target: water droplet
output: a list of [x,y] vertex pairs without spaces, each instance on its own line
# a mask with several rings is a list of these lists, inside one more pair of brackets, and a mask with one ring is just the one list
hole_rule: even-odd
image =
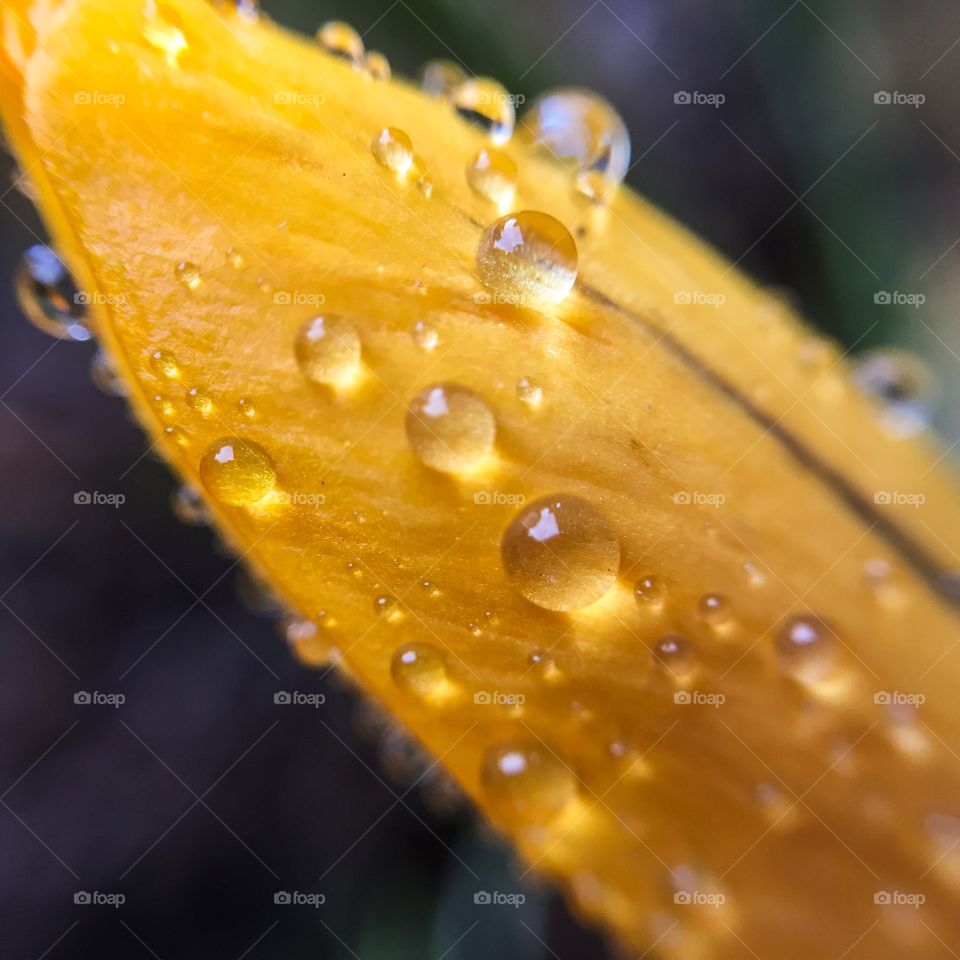
[[641,607],[657,611],[662,610],[666,596],[666,585],[661,579],[651,575],[646,575],[636,581],[634,587],[634,595],[637,602]]
[[327,53],[351,63],[357,68],[363,67],[365,49],[363,41],[355,29],[345,22],[339,21],[330,21],[325,23],[318,29],[316,37],[321,46]]
[[208,390],[204,387],[200,386],[191,387],[186,396],[186,402],[190,407],[204,417],[210,416],[214,410],[214,405],[212,397]]
[[18,167],[14,166],[10,173],[10,180],[13,187],[23,196],[32,202],[36,203],[39,198],[39,194],[34,183],[30,177]]
[[424,321],[420,320],[415,323],[411,328],[410,333],[416,345],[425,350],[434,350],[439,341],[439,336],[436,330]]
[[501,814],[531,824],[553,819],[575,798],[577,787],[576,778],[570,768],[551,751],[536,740],[515,740],[494,745],[485,752],[481,772],[481,782],[488,799]]
[[391,623],[398,622],[402,617],[402,609],[396,598],[387,594],[376,596],[373,604],[374,612],[376,613]]
[[85,298],[79,295],[63,262],[49,246],[35,244],[25,251],[15,276],[15,290],[20,308],[29,321],[42,332],[57,338],[81,342],[91,339],[91,334],[86,324]]
[[516,385],[516,394],[519,401],[530,408],[536,408],[541,405],[543,398],[543,391],[539,384],[529,378],[525,377],[519,380]]
[[680,680],[690,676],[696,667],[696,653],[688,640],[680,636],[671,635],[660,638],[656,643],[653,650],[655,661],[660,668],[674,679]]
[[512,204],[516,189],[518,176],[517,167],[513,160],[506,154],[493,148],[488,148],[480,151],[466,167],[466,177],[469,185],[478,194],[502,208],[507,208]]
[[93,383],[104,393],[111,396],[124,397],[128,395],[128,391],[124,382],[120,377],[109,356],[104,350],[98,349],[91,361],[90,373]]
[[210,514],[199,492],[190,485],[182,485],[171,494],[171,509],[176,519],[185,524],[193,526],[201,526],[210,523]]
[[458,114],[471,123],[482,128],[495,144],[502,144],[509,140],[513,132],[515,121],[514,99],[501,84],[490,78],[479,77],[468,79],[455,88],[451,95],[451,101]]
[[150,363],[155,373],[160,377],[171,380],[177,380],[181,375],[181,370],[177,358],[171,351],[163,349],[154,350],[150,355]]
[[235,269],[240,270],[246,266],[246,261],[244,257],[239,251],[234,248],[230,248],[227,252],[225,257],[227,264]]
[[911,437],[926,430],[929,425],[932,410],[938,401],[940,391],[932,372],[921,360],[904,350],[873,350],[856,357],[852,373],[854,380],[860,388],[877,406],[883,424],[888,431],[899,437]]
[[477,465],[493,448],[496,431],[496,422],[493,414],[483,399],[471,390],[456,384],[440,384],[425,388],[412,399],[408,408],[405,423],[407,438],[415,453],[424,464],[440,472],[454,473],[467,470]]
[[172,425],[164,429],[164,437],[182,448],[189,447],[189,438],[178,426]]
[[392,74],[390,63],[385,55],[377,51],[371,51],[364,57],[364,65],[366,74],[372,79],[379,82],[390,81]]
[[177,67],[180,56],[189,46],[187,39],[179,26],[164,19],[157,13],[155,5],[152,11],[148,5],[148,18],[144,26],[143,37],[150,45],[164,54],[169,64],[173,67]]
[[413,145],[411,139],[404,131],[394,127],[385,127],[374,136],[372,143],[372,151],[375,158],[381,165],[391,170],[400,178],[405,177],[413,162]]
[[289,618],[283,623],[283,635],[291,650],[299,662],[308,667],[317,668],[327,666],[335,658],[338,651],[326,632],[315,621],[307,619]]
[[305,322],[298,331],[295,342],[295,352],[297,363],[306,378],[318,384],[346,384],[355,377],[359,368],[361,356],[361,342],[355,328],[347,321],[337,315],[327,315],[313,318]]
[[631,150],[627,128],[617,111],[603,98],[587,90],[564,88],[539,96],[524,114],[522,131],[533,143],[574,168],[577,188],[592,199],[603,200],[608,198],[624,178],[629,167]]
[[484,285],[503,299],[521,304],[559,304],[569,294],[576,280],[578,259],[575,241],[564,225],[548,214],[532,211],[523,211],[500,218],[485,230],[480,242],[477,258],[480,277]]
[[391,676],[398,687],[417,696],[429,697],[441,691],[446,684],[447,673],[444,658],[440,651],[430,645],[419,643],[410,643],[399,648],[394,654],[391,664]]
[[240,398],[237,402],[237,410],[245,419],[252,420],[256,418],[256,407],[253,401],[247,398]]
[[803,615],[793,617],[781,626],[775,638],[775,647],[782,669],[791,677],[803,683],[814,684],[826,678],[834,669],[837,650],[837,639],[831,627],[815,616]]
[[425,177],[421,177],[416,182],[417,189],[424,197],[428,199],[432,196],[434,188],[433,183]]
[[162,394],[158,394],[153,397],[153,403],[155,408],[161,419],[169,421],[175,418],[177,413],[176,406],[170,398]]
[[209,447],[200,464],[200,477],[209,493],[223,503],[234,506],[248,506],[256,503],[273,491],[276,481],[276,472],[269,454],[256,442],[237,437],[225,437],[216,441]]
[[742,566],[742,571],[748,583],[751,587],[757,587],[762,586],[767,583],[767,578],[764,572],[754,563],[747,561]]
[[697,610],[699,618],[705,623],[711,626],[720,626],[727,623],[731,619],[732,611],[729,599],[721,594],[707,594],[700,598]]
[[188,289],[192,291],[197,289],[201,285],[202,279],[200,268],[194,263],[188,261],[184,261],[177,264],[175,268],[175,278]]
[[507,527],[502,538],[501,551],[505,571],[516,589],[530,601],[544,608],[559,611],[577,610],[594,602],[607,592],[616,579],[620,561],[620,547],[603,514],[587,501],[577,496],[561,494],[542,498],[525,507]]
[[447,98],[451,97],[453,93],[466,79],[466,73],[455,63],[449,60],[438,59],[427,62],[419,72],[420,87],[430,95]]

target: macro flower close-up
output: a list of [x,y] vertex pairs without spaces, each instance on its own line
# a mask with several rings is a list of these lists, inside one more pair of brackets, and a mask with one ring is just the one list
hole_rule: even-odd
[[448,0],[0,0],[4,353],[0,354],[2,712],[8,730],[0,760],[0,896],[4,958],[285,958],[570,960],[946,960],[960,956],[960,354],[959,125],[960,21],[948,3],[831,6],[812,0],[718,7],[699,0],[484,0],[468,6]]

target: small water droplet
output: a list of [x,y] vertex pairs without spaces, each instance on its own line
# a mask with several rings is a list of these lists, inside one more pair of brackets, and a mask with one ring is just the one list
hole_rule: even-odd
[[374,612],[388,621],[392,623],[397,622],[402,618],[402,609],[397,599],[389,594],[383,594],[376,597],[373,604]]
[[543,392],[541,386],[530,378],[524,377],[519,380],[516,385],[516,394],[519,401],[530,408],[536,408],[541,405],[543,398]]
[[177,411],[175,405],[171,399],[165,395],[161,394],[157,394],[153,398],[154,407],[161,419],[168,421],[173,420],[176,416]]
[[166,438],[182,448],[189,447],[189,438],[178,426],[172,425],[164,428],[164,435]]
[[432,196],[434,188],[433,183],[428,179],[424,177],[420,177],[416,182],[417,189],[424,197],[428,199]]
[[225,255],[226,263],[235,269],[240,270],[246,266],[246,261],[244,257],[239,251],[234,248],[230,248]]
[[728,598],[720,594],[707,594],[700,598],[697,609],[699,618],[705,623],[711,626],[720,626],[729,622],[732,615],[732,607]]
[[256,442],[238,437],[225,437],[216,441],[209,447],[200,464],[200,477],[208,492],[222,503],[234,506],[247,506],[255,504],[273,491],[277,479],[274,465],[268,453]]
[[642,608],[660,611],[663,607],[667,592],[665,583],[660,579],[651,575],[646,575],[636,581],[634,587],[634,596],[637,602]]
[[237,411],[246,419],[251,420],[255,419],[257,411],[254,402],[247,398],[240,398],[237,402]]
[[485,230],[478,249],[477,261],[481,282],[508,302],[532,305],[561,303],[567,296],[576,282],[578,261],[576,243],[566,227],[550,215],[534,211],[523,211],[500,218]]
[[91,361],[90,373],[93,383],[104,393],[111,396],[124,397],[128,395],[128,391],[124,382],[120,377],[109,356],[104,350],[98,349]]
[[408,408],[405,423],[407,438],[416,455],[426,465],[441,472],[454,473],[467,470],[477,465],[493,448],[496,432],[496,421],[485,401],[473,391],[456,384],[440,384],[425,388],[412,399]]
[[91,334],[86,321],[85,298],[78,293],[63,262],[49,246],[35,244],[25,251],[15,276],[15,290],[20,308],[29,321],[42,332],[57,338],[81,342],[91,339]]
[[359,368],[361,356],[361,342],[356,330],[348,321],[336,315],[324,315],[310,319],[301,326],[295,339],[295,355],[302,374],[314,383],[331,385],[348,383],[355,377]]
[[577,787],[576,777],[567,765],[539,741],[523,739],[500,743],[488,748],[484,756],[481,772],[481,783],[490,802],[504,816],[515,818],[527,824],[534,824],[555,818],[575,798]]
[[518,175],[517,166],[509,156],[502,152],[492,148],[487,148],[480,151],[466,167],[466,177],[469,185],[477,193],[486,199],[502,208],[508,208],[512,203],[516,190]]
[[421,88],[430,95],[449,98],[457,88],[463,84],[466,79],[466,75],[463,69],[452,61],[441,59],[436,59],[427,62],[420,70],[418,74]]
[[163,53],[171,67],[177,67],[180,56],[190,46],[181,28],[160,16],[153,4],[147,6],[148,16],[143,33],[144,39],[153,47]]
[[366,74],[372,79],[378,82],[390,81],[392,75],[392,71],[389,61],[386,56],[378,51],[371,51],[364,57],[364,66]]
[[339,21],[330,21],[323,24],[317,31],[316,38],[320,45],[327,53],[351,63],[358,69],[363,66],[365,51],[364,43],[355,29],[345,22]]
[[911,437],[928,429],[932,411],[938,401],[940,390],[932,372],[920,359],[905,351],[885,349],[868,351],[856,358],[851,375],[859,388],[876,404],[883,426],[897,437]]
[[429,351],[435,349],[439,341],[439,336],[437,332],[434,328],[424,321],[420,320],[415,323],[411,328],[410,333],[416,345],[422,349]]
[[594,200],[607,200],[623,179],[629,167],[631,150],[627,128],[617,111],[603,98],[587,90],[566,88],[550,92],[538,97],[524,114],[522,130],[525,136],[542,149],[572,166],[576,173],[576,188]]
[[748,583],[751,587],[759,587],[765,585],[767,581],[766,574],[755,563],[748,561],[743,564],[741,569]]
[[189,290],[194,291],[202,284],[202,278],[200,268],[194,263],[187,261],[182,261],[175,266],[175,278]]
[[542,498],[525,507],[506,528],[501,542],[501,553],[505,571],[516,589],[530,601],[544,608],[559,611],[576,610],[592,604],[608,591],[616,579],[620,561],[620,547],[603,514],[587,501],[574,495],[561,494]]
[[328,665],[335,659],[338,652],[327,633],[314,620],[294,618],[288,618],[282,625],[284,638],[298,661],[304,665],[313,668],[320,668]]
[[20,168],[15,166],[10,173],[10,180],[13,187],[23,196],[32,202],[36,203],[40,197],[35,185],[29,175],[24,172]]
[[150,362],[153,369],[156,374],[161,377],[170,380],[177,380],[181,375],[181,370],[177,358],[171,351],[163,349],[157,349],[150,354]]
[[180,522],[193,526],[201,526],[210,523],[210,514],[199,492],[190,485],[182,485],[171,494],[171,508],[174,515]]
[[790,619],[781,626],[775,637],[775,647],[781,667],[792,678],[807,684],[815,684],[829,676],[835,666],[837,650],[837,638],[829,625],[819,618],[809,615],[800,615]]
[[186,398],[187,405],[204,417],[208,417],[214,412],[214,405],[212,397],[208,390],[204,387],[200,386],[194,386],[187,391]]
[[383,166],[391,170],[400,178],[405,177],[413,162],[413,145],[411,139],[404,131],[397,128],[388,126],[383,128],[374,136],[371,147],[375,159]]
[[471,123],[482,128],[495,144],[502,144],[509,140],[513,132],[515,121],[514,99],[501,84],[491,78],[479,77],[468,79],[455,88],[451,95],[451,101],[458,114]]
[[679,680],[689,677],[695,669],[697,660],[695,651],[689,641],[684,637],[672,635],[660,638],[656,643],[653,650],[655,662],[662,670],[674,679]]
[[395,652],[391,662],[391,676],[398,687],[419,697],[431,697],[442,691],[446,685],[447,675],[445,660],[441,652],[432,646],[420,643],[410,643],[401,647]]

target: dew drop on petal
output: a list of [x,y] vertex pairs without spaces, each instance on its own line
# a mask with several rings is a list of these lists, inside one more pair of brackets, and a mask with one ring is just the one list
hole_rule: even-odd
[[240,398],[237,402],[236,406],[238,413],[246,419],[251,420],[255,419],[257,411],[254,402],[247,398]]
[[417,457],[426,465],[441,472],[454,473],[471,469],[492,451],[496,433],[496,419],[486,402],[474,391],[456,384],[438,384],[421,390],[410,402],[405,421],[407,438]]
[[576,281],[578,261],[576,243],[566,227],[549,214],[533,211],[521,211],[498,219],[485,230],[478,249],[477,260],[480,277],[486,287],[508,302],[531,305],[558,304],[566,298]]
[[485,131],[494,144],[502,144],[509,140],[513,132],[515,121],[514,99],[500,83],[490,78],[480,77],[468,79],[455,88],[451,95],[451,102],[460,116]]
[[210,523],[210,514],[199,492],[191,486],[184,484],[177,488],[171,496],[171,508],[175,518],[185,524],[193,526],[201,526]]
[[171,351],[164,349],[156,349],[150,355],[150,364],[156,374],[164,379],[173,380],[180,378],[181,374],[181,370],[177,358]]
[[356,376],[361,361],[361,341],[356,329],[348,321],[336,315],[315,316],[300,327],[295,340],[295,355],[299,368],[306,378],[314,383],[331,385],[348,382]]
[[731,619],[732,613],[731,604],[728,598],[721,594],[706,594],[699,599],[697,610],[698,616],[705,623],[711,626],[720,626],[726,623]]
[[194,386],[187,391],[186,400],[188,406],[204,417],[208,417],[214,412],[214,405],[212,397],[209,391],[204,386]]
[[516,393],[518,400],[526,406],[532,408],[537,408],[542,404],[543,396],[543,392],[541,386],[530,378],[524,377],[519,380],[516,385]]
[[454,91],[465,82],[467,78],[463,69],[453,61],[441,59],[436,59],[427,62],[418,73],[421,89],[431,95],[446,98],[451,97]]
[[674,679],[683,679],[691,675],[695,668],[697,660],[695,651],[689,641],[684,637],[673,635],[661,637],[656,643],[653,650],[655,662],[662,671]]
[[620,562],[620,547],[603,514],[589,502],[575,495],[560,494],[542,498],[526,506],[507,527],[502,537],[501,552],[504,569],[515,588],[531,602],[550,610],[569,611],[586,607],[602,597],[615,582]]
[[517,166],[508,155],[493,148],[485,148],[478,153],[466,167],[466,177],[469,185],[478,194],[501,208],[508,208],[512,204],[516,189],[518,176]]
[[15,290],[20,308],[28,319],[37,329],[56,338],[81,342],[92,338],[86,320],[85,298],[77,292],[69,273],[61,259],[50,247],[38,244],[30,247],[25,252],[15,275]]
[[421,697],[428,697],[437,693],[444,687],[447,676],[445,660],[441,652],[434,647],[424,643],[410,643],[401,647],[394,653],[391,663],[391,674],[395,684],[401,689]]
[[91,361],[90,370],[91,379],[97,388],[109,396],[124,397],[128,395],[127,387],[119,375],[108,354],[103,349],[98,349]]
[[882,424],[891,433],[899,437],[910,437],[922,432],[929,426],[932,411],[939,398],[940,389],[932,372],[919,358],[904,350],[882,349],[865,352],[856,359],[852,373],[855,383],[876,405]]
[[634,585],[634,596],[640,608],[658,611],[662,609],[666,596],[666,584],[656,576],[646,575],[637,580]]
[[413,145],[411,139],[404,131],[390,126],[382,128],[374,137],[371,146],[372,152],[376,160],[383,166],[392,171],[399,177],[405,176],[413,162]]
[[825,621],[810,615],[799,615],[791,618],[780,627],[775,637],[775,647],[781,667],[787,675],[803,683],[814,684],[827,678],[835,667],[838,642],[833,630]]
[[277,479],[274,465],[268,453],[256,442],[238,437],[224,437],[211,444],[200,463],[200,477],[206,489],[218,501],[233,506],[247,506],[255,504],[273,491]]
[[182,261],[175,266],[175,276],[178,281],[190,291],[198,289],[202,282],[202,277],[200,269],[196,264],[188,261]]
[[425,321],[419,320],[414,323],[410,330],[410,334],[415,344],[422,349],[429,351],[435,349],[439,341],[439,336],[436,330]]
[[379,82],[384,82],[390,80],[392,75],[392,71],[389,61],[385,55],[378,51],[369,51],[364,58],[364,68],[367,75],[372,79]]
[[330,21],[323,24],[317,31],[316,38],[320,45],[327,53],[351,63],[358,68],[362,67],[364,61],[365,51],[364,43],[355,29],[345,22],[339,21]]
[[577,779],[571,769],[547,747],[533,739],[519,739],[497,744],[487,749],[483,759],[481,774],[482,788],[492,805],[501,815],[519,820],[527,824],[538,824],[555,818],[576,797]]

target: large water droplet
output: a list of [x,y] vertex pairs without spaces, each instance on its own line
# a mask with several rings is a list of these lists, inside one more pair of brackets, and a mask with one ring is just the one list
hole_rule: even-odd
[[901,437],[913,436],[928,428],[932,411],[938,400],[940,391],[934,375],[920,359],[903,350],[872,350],[856,358],[853,368],[853,378],[860,388],[876,403],[884,426],[892,433]]
[[175,266],[175,276],[177,280],[189,290],[193,291],[199,288],[202,282],[202,277],[200,269],[196,264],[188,261],[182,261]]
[[86,323],[85,298],[79,295],[63,262],[52,249],[44,245],[33,245],[25,251],[15,277],[15,290],[21,310],[32,324],[43,332],[60,339],[86,341],[92,337]]
[[502,209],[507,208],[512,204],[516,189],[518,175],[516,163],[507,155],[493,148],[487,148],[480,151],[467,166],[466,171],[467,181],[473,190]]
[[233,506],[248,506],[256,503],[272,492],[276,482],[276,472],[269,454],[256,442],[237,437],[226,437],[216,441],[209,447],[200,464],[200,477],[205,487],[218,501]]
[[330,21],[323,24],[317,31],[316,37],[322,48],[328,53],[334,56],[348,61],[358,68],[362,67],[365,53],[364,43],[355,29],[345,22],[339,21]]
[[336,658],[338,651],[327,633],[313,620],[289,618],[282,625],[284,637],[297,660],[306,666],[316,668],[327,666]]
[[603,514],[587,501],[574,495],[561,494],[542,498],[525,507],[507,527],[502,538],[501,551],[505,570],[516,589],[530,601],[542,607],[557,611],[575,610],[589,605],[603,596],[615,582],[620,562],[620,547]]
[[782,669],[791,677],[803,683],[814,684],[826,678],[834,669],[837,651],[837,639],[831,627],[819,618],[809,615],[800,615],[792,618],[781,626],[775,638],[775,646]]
[[578,260],[576,244],[566,227],[549,214],[533,211],[521,211],[499,219],[486,229],[480,241],[477,258],[480,277],[484,285],[497,294],[498,301],[533,305],[561,303],[566,297],[576,281]]
[[364,68],[367,75],[372,79],[379,82],[385,82],[391,80],[392,72],[388,58],[382,53],[378,51],[369,51],[364,58]]
[[361,360],[361,342],[356,330],[348,321],[336,315],[325,315],[310,319],[301,326],[295,339],[295,354],[297,362],[304,376],[315,383],[331,385],[347,383],[356,376]]
[[440,692],[445,685],[447,675],[445,661],[441,652],[428,644],[410,643],[399,648],[394,654],[391,664],[391,673],[394,681],[398,687],[417,696],[429,697]]
[[490,78],[479,77],[469,79],[458,86],[451,94],[451,101],[460,116],[483,129],[495,144],[502,144],[509,140],[513,132],[515,121],[514,99],[501,84]]
[[436,59],[426,62],[418,72],[420,87],[430,95],[449,98],[458,87],[462,85],[467,78],[463,69],[453,61],[441,59]]
[[577,786],[576,777],[567,765],[545,746],[532,739],[500,743],[488,748],[484,756],[481,773],[482,786],[492,805],[504,816],[515,818],[529,825],[553,819],[575,798]]
[[374,136],[371,147],[375,159],[383,166],[391,170],[399,177],[405,176],[413,162],[413,145],[411,139],[404,131],[394,127],[385,127]]
[[631,149],[627,128],[617,111],[603,98],[587,90],[568,88],[554,91],[538,97],[524,114],[522,130],[533,142],[559,159],[568,163],[576,170],[578,189],[593,199],[607,199],[623,179],[629,167]]
[[454,473],[470,469],[493,450],[496,431],[496,422],[493,414],[483,399],[471,390],[456,384],[438,384],[420,391],[410,402],[405,422],[407,437],[416,455],[428,466],[443,472]]

